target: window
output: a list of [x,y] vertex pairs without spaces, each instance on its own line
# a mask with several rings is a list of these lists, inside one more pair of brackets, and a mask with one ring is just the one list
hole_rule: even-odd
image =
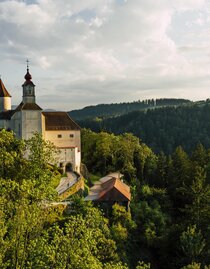
[[60,134],[57,135],[58,138],[62,138],[62,135]]
[[70,138],[74,138],[74,134],[70,134],[70,136],[69,134]]

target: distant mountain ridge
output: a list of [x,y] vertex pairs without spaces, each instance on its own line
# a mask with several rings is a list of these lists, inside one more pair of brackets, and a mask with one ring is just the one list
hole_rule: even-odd
[[73,119],[76,120],[81,120],[92,119],[97,117],[101,118],[114,117],[119,116],[135,111],[149,109],[158,108],[166,106],[177,106],[186,104],[190,104],[192,101],[185,99],[165,98],[161,98],[163,99],[151,99],[140,101],[129,102],[119,103],[105,104],[101,104],[93,106],[88,106],[82,109],[74,110],[68,112]]
[[171,154],[177,146],[181,145],[187,152],[191,152],[198,143],[202,143],[206,148],[210,148],[210,99],[205,101],[191,102],[187,102],[182,105],[176,106],[169,106],[165,107],[163,106],[157,109],[150,109],[134,111],[120,116],[101,118],[96,117],[91,119],[77,120],[79,125],[84,128],[89,128],[94,131],[99,132],[103,130],[117,134],[128,133],[132,133],[139,138],[157,153],[162,151],[167,154]]

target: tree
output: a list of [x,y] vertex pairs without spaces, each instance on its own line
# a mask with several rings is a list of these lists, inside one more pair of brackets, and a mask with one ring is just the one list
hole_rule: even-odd
[[4,129],[0,131],[0,177],[9,179],[14,177],[17,176],[17,170],[19,174],[20,173],[22,172],[22,167],[25,163],[23,156],[25,145],[24,141],[15,138],[14,133],[12,132],[8,132]]
[[210,186],[206,181],[206,177],[205,172],[203,168],[199,166],[195,166],[193,170],[194,170],[193,180],[191,184],[192,185],[185,185],[184,187],[180,188],[180,190],[183,194],[183,196],[187,197],[187,201],[183,210],[183,211],[188,217],[190,223],[194,223],[197,227],[201,228],[201,227],[205,229],[208,226],[210,218]]
[[192,154],[192,161],[196,163],[196,165],[198,165],[202,167],[206,167],[205,166],[207,162],[207,154],[205,149],[201,143],[199,143],[195,149]]
[[[75,268],[80,269],[87,269],[91,268],[96,269],[110,268],[117,269],[127,269],[127,266],[121,263],[117,254],[115,242],[112,240],[107,220],[99,209],[95,208],[90,204],[87,204],[86,208],[81,204],[83,208],[82,213],[78,212],[79,213],[74,212],[64,220],[55,224],[48,229],[43,231],[41,238],[35,238],[32,245],[30,247],[30,254],[28,258],[30,265],[28,268],[49,268],[62,269],[66,268],[73,269]],[[78,200],[77,202],[77,209],[78,207]]]
[[47,141],[43,139],[41,134],[39,133],[35,133],[32,138],[26,141],[26,156],[30,163],[42,169],[48,169],[48,164],[55,165],[56,163],[56,156],[58,153],[58,151],[53,143],[49,141]]
[[182,269],[200,269],[201,268],[201,264],[200,263],[192,262],[192,263],[181,268]]
[[173,205],[174,215],[175,219],[182,219],[183,217],[183,213],[182,215],[180,209],[184,208],[186,203],[190,201],[186,201],[188,197],[183,195],[183,193],[179,191],[183,186],[187,186],[191,183],[192,179],[191,174],[191,165],[190,160],[187,154],[182,148],[183,147],[178,147],[172,157],[172,162],[169,169],[168,174],[168,192],[172,201]]
[[138,262],[138,264],[136,268],[137,269],[150,269],[151,267],[150,268],[150,263],[146,264],[148,263],[141,262]]
[[192,262],[196,260],[201,254],[205,246],[205,240],[202,235],[200,230],[197,231],[197,229],[195,225],[187,228],[187,230],[182,233],[180,237],[180,241],[182,250],[183,252],[186,256],[188,260],[188,262]]
[[127,250],[129,246],[129,236],[132,230],[135,229],[135,222],[132,220],[131,213],[126,210],[125,207],[115,204],[114,206],[113,204],[110,220],[111,228],[111,232],[112,236],[116,243],[117,244],[118,252],[121,253],[121,260],[127,263],[128,263]]
[[[39,237],[50,213],[50,209],[43,206],[43,201],[51,198],[56,197],[56,192],[51,183],[56,175],[54,171],[52,171],[48,164],[51,155],[48,155],[47,159],[42,156],[42,152],[48,151],[48,154],[51,154],[44,142],[39,145],[35,143],[35,140],[41,141],[36,135],[32,145],[29,141],[30,148],[29,159],[25,158],[26,154],[26,144],[24,141],[16,139],[13,133],[2,130],[0,133],[0,142],[2,145],[0,154],[3,162],[3,166],[1,170],[0,181],[0,209],[1,219],[0,223],[1,227],[0,239],[4,248],[0,256],[0,262],[7,268],[16,268],[21,269],[26,267],[26,265],[29,253],[29,247],[34,238]],[[36,156],[37,148],[40,148],[39,161]]]

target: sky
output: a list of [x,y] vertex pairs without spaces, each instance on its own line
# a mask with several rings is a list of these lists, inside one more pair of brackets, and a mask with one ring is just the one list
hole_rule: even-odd
[[107,103],[129,102],[154,98],[184,98],[192,100],[201,100],[210,98],[210,0],[89,0],[0,0],[0,72],[2,80],[12,96],[12,105],[17,105],[22,100],[22,86],[26,69],[26,59],[30,60],[30,70],[36,89],[37,104],[46,109],[67,110],[78,109],[86,106]]

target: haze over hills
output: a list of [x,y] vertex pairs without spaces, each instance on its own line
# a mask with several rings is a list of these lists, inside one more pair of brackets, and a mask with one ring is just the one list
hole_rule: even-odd
[[[191,152],[198,143],[202,143],[205,147],[210,148],[210,100],[194,102],[182,99],[160,99],[156,104],[163,104],[154,106],[153,100],[145,103],[145,101],[137,103],[139,102],[105,105],[100,105],[93,107],[87,107],[81,110],[70,112],[70,115],[77,120],[81,127],[88,128],[94,131],[99,132],[103,130],[117,134],[128,133],[132,133],[138,137],[157,153],[162,151],[170,155],[175,149],[177,147],[181,145],[187,152]],[[141,106],[143,108],[136,109]],[[127,112],[125,108],[129,108]]]

